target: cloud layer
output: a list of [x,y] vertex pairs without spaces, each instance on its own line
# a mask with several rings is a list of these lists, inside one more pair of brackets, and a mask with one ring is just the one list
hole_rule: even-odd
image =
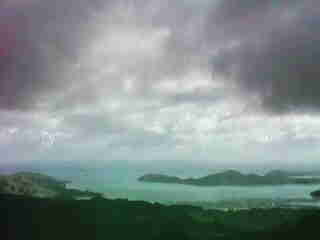
[[248,5],[236,0],[223,1],[212,15],[213,23],[217,23],[216,28],[230,41],[235,44],[229,48],[223,48],[217,54],[213,61],[214,70],[240,84],[249,93],[256,92],[263,98],[265,106],[277,111],[287,111],[293,108],[302,107],[319,108],[319,96],[316,90],[319,86],[319,69],[318,64],[320,56],[320,32],[317,27],[320,21],[319,12],[319,2],[311,0],[305,1],[262,1],[247,1]]
[[[0,112],[3,117],[0,123],[0,145],[8,154],[8,159],[20,159],[28,151],[31,158],[67,158],[63,153],[67,152],[70,159],[98,158],[109,159],[188,159],[193,162],[206,161],[215,164],[269,162],[275,165],[288,161],[299,162],[299,158],[308,154],[311,163],[317,153],[319,121],[317,112],[319,107],[318,84],[320,49],[320,32],[317,27],[320,22],[319,5],[317,0],[295,1],[250,0],[245,2],[234,0],[199,1],[145,0],[66,0],[48,1],[31,0],[25,1],[7,0],[0,3]],[[291,154],[286,151],[292,147],[296,150]]]

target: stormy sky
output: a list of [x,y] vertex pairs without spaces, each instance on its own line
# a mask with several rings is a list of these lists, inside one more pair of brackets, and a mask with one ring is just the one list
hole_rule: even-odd
[[316,0],[263,0],[65,0],[1,0],[0,5],[0,141],[1,163],[8,164],[63,162],[84,162],[95,164],[112,161],[126,161],[132,163],[148,162],[167,166],[173,163],[186,162],[196,166],[225,167],[253,166],[257,168],[313,167],[318,164],[320,136],[320,96],[318,92],[320,71],[320,2]]

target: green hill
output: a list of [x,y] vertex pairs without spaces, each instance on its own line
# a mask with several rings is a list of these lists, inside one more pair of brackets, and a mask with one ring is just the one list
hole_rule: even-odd
[[213,174],[198,178],[188,178],[184,179],[173,176],[169,176],[160,174],[147,174],[137,179],[140,181],[146,182],[169,183],[185,184],[203,186],[210,186],[233,185],[238,186],[261,185],[272,185],[295,184],[311,184],[320,183],[320,178],[312,178],[308,179],[304,178],[294,178],[290,176],[285,172],[279,171],[272,171],[264,175],[250,174],[243,174],[240,172],[233,170],[230,170],[219,173]]
[[257,209],[233,211],[203,210],[202,208],[189,206],[166,206],[156,203],[149,203],[141,201],[115,200],[110,200],[96,197],[91,200],[72,200],[33,198],[20,195],[6,195],[0,194],[0,216],[1,240],[12,240],[29,239],[36,240],[93,239],[97,240],[114,239],[121,239],[158,240],[162,239],[187,240],[210,240],[215,239],[226,240],[247,239],[245,240],[263,239],[300,239],[302,235],[308,236],[317,232],[316,224],[320,221],[320,212],[316,210],[264,209]]
[[0,175],[0,193],[5,194],[10,194],[28,196],[46,198],[67,198],[88,197],[92,197],[99,196],[100,194],[87,191],[82,191],[74,189],[67,189],[66,187],[67,181],[58,180],[50,176],[38,173],[26,172],[21,172],[10,175]]

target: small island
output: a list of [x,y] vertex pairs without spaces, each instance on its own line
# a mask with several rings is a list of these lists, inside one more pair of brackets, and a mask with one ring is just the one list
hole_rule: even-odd
[[43,174],[30,172],[20,172],[10,175],[0,175],[0,194],[9,194],[26,196],[33,197],[45,198],[66,199],[89,199],[95,197],[102,197],[101,193],[97,193],[88,191],[83,191],[75,189],[71,189],[67,188],[68,181],[59,180],[49,176]]
[[220,173],[212,174],[203,177],[197,178],[181,178],[174,176],[169,176],[161,174],[147,174],[143,176],[138,178],[138,180],[143,182],[158,183],[166,183],[183,184],[201,186],[241,186],[264,185],[273,185],[296,184],[320,184],[320,179],[313,177],[314,178],[293,177],[287,172],[277,170],[271,171],[264,175],[252,174],[242,174],[241,172],[233,170],[229,170]]
[[320,190],[317,190],[310,193],[310,194],[312,198],[316,200],[320,200]]
[[[68,181],[62,181],[46,175],[35,173],[24,172],[15,174],[0,176],[0,222],[3,232],[1,239],[32,239],[36,240],[77,239],[94,239],[99,240],[110,239],[129,239],[150,240],[169,239],[198,240],[219,239],[223,240],[240,239],[256,239],[267,240],[300,239],[304,236],[317,236],[317,225],[320,219],[320,211],[314,207],[303,205],[293,208],[289,205],[283,207],[279,205],[271,205],[263,199],[246,202],[242,202],[236,207],[233,202],[227,201],[220,203],[183,202],[172,204],[165,204],[140,201],[130,201],[126,199],[111,199],[103,198],[97,193],[68,189],[66,185]],[[163,179],[165,175],[149,175],[158,181],[175,182],[181,178],[169,177]],[[230,171],[220,174],[240,177],[238,173]],[[92,199],[88,201],[77,198],[91,195]],[[220,205],[221,209],[215,209]],[[274,173],[270,175],[278,175]]]

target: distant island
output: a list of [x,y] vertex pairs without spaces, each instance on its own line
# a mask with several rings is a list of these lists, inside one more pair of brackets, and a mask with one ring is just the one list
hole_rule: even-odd
[[83,191],[75,189],[68,189],[66,185],[71,182],[56,179],[50,176],[38,173],[26,172],[20,172],[10,175],[0,175],[0,194],[10,194],[27,196],[31,197],[48,198],[73,199],[77,199],[97,197],[101,197],[102,194],[88,191]]
[[317,190],[310,193],[310,194],[312,198],[316,200],[320,200],[320,190]]
[[[208,207],[203,208],[203,203],[188,202],[176,204],[161,204],[156,202],[132,201],[125,199],[109,199],[101,197],[98,193],[68,189],[66,185],[68,181],[59,180],[49,176],[37,173],[23,172],[15,174],[0,176],[0,224],[2,231],[1,239],[7,240],[31,239],[35,240],[78,239],[94,239],[99,240],[110,239],[121,239],[158,240],[162,239],[191,240],[199,240],[218,239],[225,240],[238,239],[281,240],[286,239],[299,240],[305,236],[318,236],[318,223],[320,219],[320,210],[315,207],[299,206],[292,209],[290,205],[284,207],[271,205],[263,199],[244,202],[234,208],[234,202],[226,201],[220,204],[222,210],[214,209],[218,206],[205,203]],[[220,174],[234,176],[236,172],[228,171]],[[181,178],[167,177],[167,181],[175,181]],[[90,200],[79,198],[86,196],[93,196]],[[273,172],[268,177],[279,175],[281,173]],[[261,208],[261,204],[268,204]]]
[[174,176],[169,176],[161,174],[147,174],[143,176],[138,178],[138,180],[143,182],[158,183],[166,183],[183,184],[201,186],[241,186],[264,185],[273,185],[296,184],[320,184],[320,178],[313,177],[309,178],[302,177],[293,177],[290,173],[283,171],[277,170],[271,171],[264,175],[252,174],[242,174],[241,172],[233,170],[228,170],[223,172],[209,175],[203,177],[197,178],[181,178]]

